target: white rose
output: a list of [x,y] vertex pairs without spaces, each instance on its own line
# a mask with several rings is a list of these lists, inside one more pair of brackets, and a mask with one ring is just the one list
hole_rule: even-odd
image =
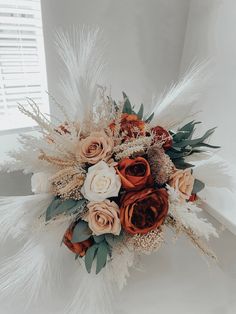
[[95,165],[89,168],[84,184],[81,191],[85,198],[91,201],[103,201],[110,197],[114,197],[118,196],[119,191],[121,187],[121,182],[120,178],[116,173],[114,167],[109,167],[107,163],[102,160]]
[[49,193],[50,191],[51,185],[49,179],[51,175],[42,172],[38,172],[38,173],[33,174],[31,178],[31,189],[33,193],[38,194]]

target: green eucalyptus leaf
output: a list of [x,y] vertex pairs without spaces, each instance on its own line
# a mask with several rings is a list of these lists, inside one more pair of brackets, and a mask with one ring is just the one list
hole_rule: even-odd
[[177,146],[181,147],[185,147],[189,145],[192,146],[194,146],[203,142],[213,134],[216,128],[211,128],[213,129],[209,129],[202,137],[192,140],[185,140],[178,144],[180,145]]
[[107,257],[109,253],[109,249],[108,245],[105,241],[100,243],[97,252],[97,261],[96,270],[96,274],[98,274],[106,264],[107,260]]
[[96,255],[97,254],[98,246],[97,244],[92,245],[94,246],[89,247],[87,251],[86,250],[85,260],[85,264],[87,272],[90,273],[91,271],[92,265]]
[[178,129],[178,131],[173,137],[174,142],[181,142],[182,140],[191,139],[191,138],[193,134],[195,125],[196,125],[202,122],[195,122],[194,120],[192,121],[191,121],[182,127],[183,128]]
[[200,143],[193,146],[196,147],[206,147],[214,149],[218,149],[222,146],[211,145],[206,143]]
[[143,119],[144,107],[144,106],[145,105],[141,104],[140,108],[137,114],[138,117],[141,121]]
[[145,121],[146,123],[150,123],[152,120],[154,116],[154,111]]
[[63,200],[57,197],[57,198],[54,199],[49,206],[46,211],[46,221],[47,221],[62,213],[66,213],[76,205],[77,201],[75,200],[70,199],[68,200]]
[[175,152],[175,151],[171,149],[167,151],[166,150],[166,154],[173,160],[173,159],[177,159],[185,157],[189,155],[191,151],[185,151]]
[[86,206],[87,202],[87,200],[85,199],[81,199],[77,201],[75,205],[76,206],[74,206],[70,209],[67,211],[67,214],[73,214],[82,212]]
[[106,235],[101,235],[97,236],[94,235],[93,237],[95,242],[98,243],[102,242],[103,240],[104,242],[105,236]]
[[181,169],[185,169],[189,168],[194,167],[194,165],[189,163],[185,162],[184,158],[179,158],[174,160],[173,159],[174,165],[175,163],[176,168]]
[[202,190],[204,189],[205,185],[203,182],[197,179],[195,179],[192,193],[195,194],[196,194]]
[[133,112],[131,104],[126,94],[123,92],[124,104],[123,109],[123,113],[132,114]]
[[106,242],[112,247],[118,243],[118,242],[122,241],[124,237],[124,233],[122,232],[121,231],[120,235],[117,236],[112,234],[106,234],[105,237]]
[[88,226],[88,223],[82,220],[80,220],[75,227],[73,231],[72,240],[71,242],[74,243],[78,243],[86,240],[90,238],[92,234],[92,232]]

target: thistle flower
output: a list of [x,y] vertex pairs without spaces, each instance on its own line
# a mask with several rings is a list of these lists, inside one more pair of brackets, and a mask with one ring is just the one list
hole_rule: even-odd
[[147,153],[148,157],[148,161],[150,166],[154,181],[158,184],[163,184],[167,182],[174,171],[175,167],[169,156],[165,154],[165,152],[163,148],[162,148],[158,145],[153,145],[148,149]]

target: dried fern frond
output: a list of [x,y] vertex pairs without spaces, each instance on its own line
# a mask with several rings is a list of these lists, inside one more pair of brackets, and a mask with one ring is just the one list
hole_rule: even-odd
[[67,167],[76,165],[77,161],[74,159],[64,159],[52,156],[46,155],[46,154],[42,152],[40,156],[37,158],[40,160],[44,160],[50,163],[59,167]]
[[148,148],[151,144],[152,140],[152,137],[148,136],[141,136],[131,141],[123,143],[114,147],[115,159],[118,160],[132,156],[138,154],[144,154]]

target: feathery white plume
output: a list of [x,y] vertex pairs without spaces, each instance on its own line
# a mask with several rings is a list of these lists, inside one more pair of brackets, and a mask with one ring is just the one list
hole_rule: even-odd
[[112,314],[113,312],[112,302],[113,298],[113,288],[111,280],[106,275],[106,271],[102,272],[97,275],[93,273],[89,274],[86,272],[85,267],[81,265],[81,267],[76,271],[74,275],[79,281],[76,291],[73,296],[71,300],[66,308],[64,313],[69,314],[75,314],[79,313],[88,314]]
[[29,232],[29,240],[25,242],[24,246],[14,255],[2,261],[0,265],[0,299],[11,298],[15,295],[24,297],[27,296],[27,301],[23,304],[24,310],[34,302],[40,296],[44,296],[44,300],[53,296],[55,287],[61,286],[63,281],[61,278],[65,264],[69,262],[65,259],[69,257],[71,260],[71,255],[66,253],[60,246],[60,242],[67,227],[67,223],[54,226],[50,225],[33,233],[33,234]]
[[45,211],[52,200],[53,196],[49,194],[38,194],[36,195],[23,196],[7,197],[0,197],[0,239],[1,243],[5,241],[9,236],[20,239],[27,237],[36,219]]
[[161,125],[167,129],[171,129],[171,128],[183,123],[184,120],[189,117],[196,113],[193,109],[195,103],[198,99],[204,87],[205,89],[206,77],[206,70],[207,62],[202,64],[193,66],[183,77],[179,82],[171,86],[168,92],[162,95],[156,103],[153,110],[154,114],[154,118],[151,123],[154,125]]
[[68,102],[68,106],[67,111],[74,120],[82,120],[87,118],[90,109],[95,105],[96,105],[97,99],[98,84],[101,78],[102,71],[105,64],[101,47],[102,46],[99,29],[91,30],[83,28],[81,32],[77,29],[73,28],[70,32],[58,32],[56,44],[57,44],[58,52],[67,70],[67,74],[62,82],[62,86],[64,94]]
[[235,166],[219,156],[215,155],[210,158],[206,160],[195,163],[195,167],[193,169],[193,174],[195,178],[200,180],[205,183],[206,186],[221,188],[226,188],[232,191],[236,191],[236,168]]
[[197,214],[198,213],[202,211],[202,209],[190,202],[179,203],[177,202],[172,202],[174,203],[170,203],[169,209],[169,213],[173,216],[173,218],[182,223],[184,227],[189,228],[193,231],[195,235],[202,237],[205,237],[208,241],[210,236],[211,235],[217,237],[218,237],[217,231],[216,230],[211,223],[208,222],[207,219],[198,217]]
[[120,290],[122,290],[124,286],[125,286],[127,282],[127,278],[129,277],[129,268],[133,266],[135,257],[135,253],[134,252],[129,250],[125,245],[118,245],[118,247],[113,247],[112,255],[112,259],[107,265],[105,270],[108,275],[106,276],[115,283],[119,289]]

